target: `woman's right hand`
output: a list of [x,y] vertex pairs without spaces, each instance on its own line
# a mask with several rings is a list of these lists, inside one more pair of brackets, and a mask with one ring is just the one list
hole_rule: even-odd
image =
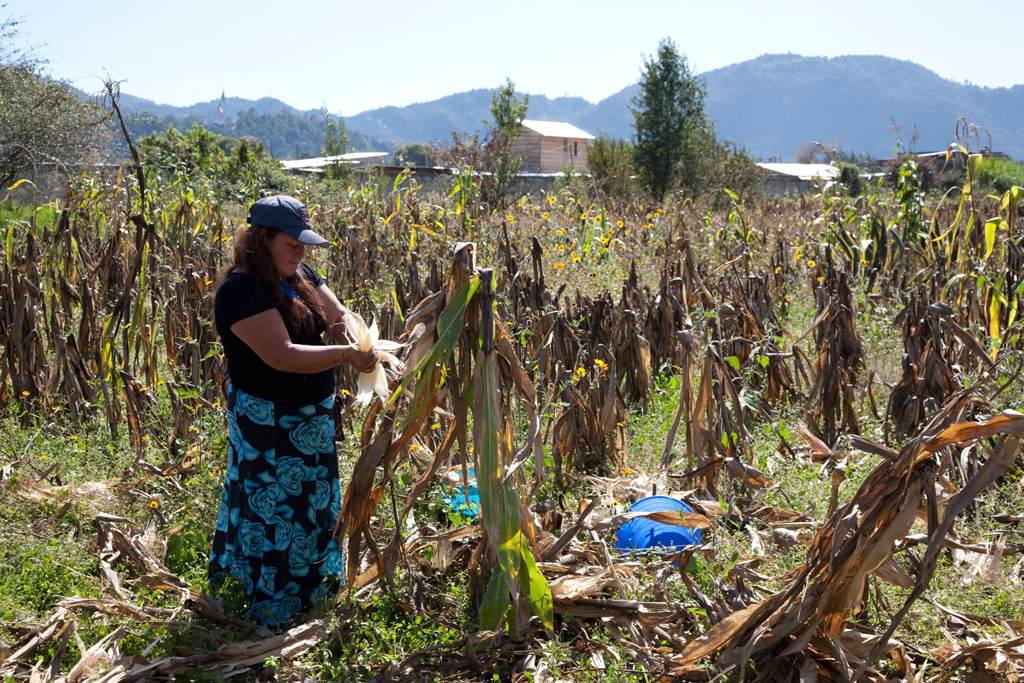
[[368,373],[374,370],[378,361],[378,356],[376,351],[363,352],[359,350],[355,344],[343,347],[346,351],[343,355],[343,361],[362,373]]

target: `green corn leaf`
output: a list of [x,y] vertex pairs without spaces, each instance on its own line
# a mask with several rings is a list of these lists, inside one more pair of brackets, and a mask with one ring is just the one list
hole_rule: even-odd
[[[421,396],[428,380],[427,374],[424,369],[430,368],[449,356],[457,343],[463,327],[468,304],[480,286],[480,277],[474,277],[461,288],[448,303],[441,315],[437,325],[438,339],[429,353],[403,379],[399,386],[389,399],[385,408],[389,407],[415,378],[419,378],[416,387],[415,396]],[[410,413],[415,412],[410,408]]]
[[501,493],[502,467],[499,438],[501,417],[497,403],[496,369],[491,358],[482,351],[477,351],[473,395],[474,400],[473,413],[474,424],[473,435],[477,463],[476,468],[477,481],[480,498],[480,515],[492,548],[498,549],[502,541],[502,497]]
[[740,370],[740,362],[737,356],[729,356],[724,358],[725,361],[736,370]]
[[508,610],[511,604],[510,599],[510,589],[505,574],[499,570],[493,573],[490,580],[481,605],[480,618],[481,629],[490,630],[496,629],[500,623],[502,618]]
[[1024,188],[1013,186],[1002,196],[1000,203],[1000,212],[1005,214],[1007,211],[1012,210],[1024,195]]
[[982,163],[983,158],[981,154],[976,153],[969,155],[968,160],[969,178],[975,179]]
[[994,248],[996,235],[998,228],[1002,226],[1004,222],[1001,218],[993,218],[986,221],[985,226],[985,233],[986,251],[984,257],[986,261],[992,253]]
[[540,619],[545,628],[549,631],[553,630],[553,600],[548,583],[536,564],[535,559],[525,538],[520,533],[520,551],[522,574],[521,581],[526,595],[534,612]]

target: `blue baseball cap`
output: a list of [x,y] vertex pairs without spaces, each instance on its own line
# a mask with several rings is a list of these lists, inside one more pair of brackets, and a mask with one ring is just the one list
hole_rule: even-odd
[[304,244],[311,245],[325,245],[329,241],[313,231],[311,227],[308,210],[300,201],[292,197],[284,195],[276,195],[271,197],[262,198],[251,205],[249,209],[248,223],[258,227],[279,229],[294,239]]

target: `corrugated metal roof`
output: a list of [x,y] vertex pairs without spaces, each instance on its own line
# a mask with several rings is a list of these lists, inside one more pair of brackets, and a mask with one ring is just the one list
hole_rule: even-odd
[[836,166],[829,164],[774,163],[759,163],[758,166],[769,171],[777,174],[797,177],[803,180],[833,180],[839,177],[840,169]]
[[388,157],[388,152],[354,152],[345,154],[334,156],[281,161],[282,166],[288,170],[323,168],[332,163],[341,163],[356,164],[367,160]]
[[525,119],[521,122],[523,126],[532,130],[544,137],[572,138],[583,139],[595,139],[595,136],[588,133],[569,123],[560,122],[542,121]]

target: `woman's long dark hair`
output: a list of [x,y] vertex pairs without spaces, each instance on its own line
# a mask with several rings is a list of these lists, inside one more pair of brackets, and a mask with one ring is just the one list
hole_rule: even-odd
[[[269,247],[270,243],[281,231],[277,229],[251,225],[235,238],[233,262],[226,267],[223,276],[240,267],[252,274],[269,285],[274,293],[272,301],[283,317],[297,331],[302,334],[313,334],[318,327],[326,322],[325,310],[311,283],[304,278],[299,271],[289,278],[279,278],[271,256]],[[282,281],[286,284],[298,295],[297,299],[288,296],[280,285]]]

